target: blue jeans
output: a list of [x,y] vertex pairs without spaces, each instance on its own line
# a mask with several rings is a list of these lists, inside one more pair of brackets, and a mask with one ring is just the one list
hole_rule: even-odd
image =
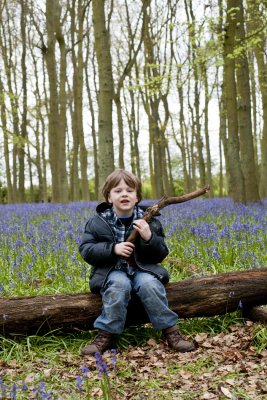
[[150,274],[145,272],[141,272],[137,270],[131,274],[118,270],[110,272],[104,288],[101,290],[102,302],[102,314],[94,321],[94,328],[115,334],[119,334],[123,331],[127,314],[127,307],[131,297],[131,293],[135,293],[141,301],[154,328],[160,330],[175,326],[179,318],[176,313],[169,309],[165,289],[163,285],[157,278]]

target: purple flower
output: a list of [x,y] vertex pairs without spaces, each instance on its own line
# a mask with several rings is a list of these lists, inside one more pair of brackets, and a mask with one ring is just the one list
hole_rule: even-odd
[[112,360],[111,362],[114,369],[116,368],[116,363],[117,359],[116,355],[116,351],[115,349],[111,349],[112,356],[113,354]]
[[79,375],[76,378],[76,385],[82,395],[84,392],[84,391],[82,387],[83,385],[84,378]]
[[0,386],[2,394],[2,398],[5,398],[6,392],[6,386],[3,382],[1,378],[0,379]]
[[90,371],[85,364],[83,364],[81,370],[82,374],[83,372],[85,376],[86,375],[89,373],[90,373]]
[[100,374],[105,374],[103,375],[108,376],[107,367],[106,363],[104,362],[100,353],[98,352],[96,352],[95,355],[96,363]]
[[18,388],[15,383],[14,383],[11,388],[11,389],[10,393],[11,397],[12,400],[16,400],[16,398],[17,388]]

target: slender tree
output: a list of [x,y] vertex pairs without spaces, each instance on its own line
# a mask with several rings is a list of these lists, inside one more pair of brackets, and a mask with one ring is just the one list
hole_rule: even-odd
[[265,54],[266,52],[266,17],[267,7],[265,7],[265,14],[260,12],[261,2],[257,0],[257,1],[248,0],[248,8],[250,17],[249,22],[250,34],[253,41],[252,43],[257,63],[259,84],[262,103],[262,118],[263,126],[262,130],[261,147],[260,173],[259,190],[261,198],[267,197],[267,173],[266,175],[267,167],[267,63]]
[[98,126],[99,148],[99,183],[101,188],[108,174],[114,170],[113,130],[112,119],[113,84],[112,64],[111,59],[109,33],[106,26],[105,5],[105,0],[92,0],[93,12],[93,21],[95,44],[95,48],[98,67],[99,88],[98,103]]
[[240,156],[240,150],[238,132],[238,122],[237,99],[237,92],[235,74],[236,71],[235,66],[234,52],[235,48],[236,24],[236,14],[238,6],[238,0],[227,0],[227,13],[225,25],[224,48],[224,79],[223,90],[225,90],[225,95],[227,122],[228,133],[227,144],[227,158],[229,169],[229,191],[233,198],[237,202],[246,202],[245,194],[244,179],[241,167]]
[[[49,124],[48,128],[49,136],[49,155],[51,167],[52,179],[52,201],[57,202],[66,202],[68,198],[66,164],[66,95],[65,91],[66,75],[66,65],[65,42],[61,29],[60,22],[60,8],[58,0],[47,0],[46,5],[47,48],[45,53],[46,59],[50,93],[49,100]],[[56,41],[59,44],[60,56],[59,79],[57,72],[56,45]]]
[[193,85],[194,87],[194,112],[193,116],[192,121],[194,125],[194,132],[196,140],[197,152],[197,156],[198,160],[200,181],[201,186],[204,186],[206,183],[206,172],[204,159],[203,152],[203,141],[201,132],[200,109],[200,79],[198,66],[197,53],[197,43],[196,26],[195,16],[193,8],[192,0],[188,1],[184,1],[188,24],[189,41],[191,46],[192,67],[193,71],[194,81]]
[[239,55],[236,61],[236,73],[237,91],[238,123],[240,148],[241,166],[244,178],[246,202],[255,202],[259,201],[259,194],[256,170],[254,155],[254,149],[252,129],[251,110],[251,96],[249,70],[245,39],[244,13],[243,6],[243,0],[238,0],[236,16],[236,48],[240,47]]

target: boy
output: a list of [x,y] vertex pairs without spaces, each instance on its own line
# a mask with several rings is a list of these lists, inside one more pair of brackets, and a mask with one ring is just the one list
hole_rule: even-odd
[[[170,347],[177,351],[184,352],[195,350],[194,344],[183,339],[176,326],[178,318],[177,314],[169,309],[164,286],[169,280],[169,275],[166,269],[158,264],[167,256],[168,250],[164,241],[164,233],[160,221],[154,217],[149,223],[142,219],[144,212],[138,205],[141,198],[141,183],[137,177],[123,169],[118,169],[108,176],[102,191],[105,201],[97,206],[96,215],[87,222],[79,249],[84,260],[92,266],[90,277],[90,288],[92,292],[102,294],[102,314],[94,321],[94,328],[98,329],[98,333],[93,342],[82,349],[81,355],[92,355],[96,352],[102,353],[107,350],[112,348],[113,336],[123,331],[127,313],[127,307],[132,293],[136,294],[141,301],[154,328],[162,331]],[[137,230],[139,234],[134,244],[126,241],[133,228]]]

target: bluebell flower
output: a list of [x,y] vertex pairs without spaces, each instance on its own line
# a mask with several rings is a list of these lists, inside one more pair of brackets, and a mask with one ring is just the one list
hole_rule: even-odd
[[15,383],[11,386],[11,388],[10,395],[12,400],[16,400],[17,394],[17,390],[18,388]]
[[100,374],[105,374],[103,375],[108,376],[107,365],[103,360],[101,354],[98,352],[96,352],[95,355],[96,362],[98,369],[98,370]]
[[84,363],[81,368],[81,372],[86,376],[89,372],[90,374],[90,371],[86,365]]
[[114,369],[116,368],[117,357],[116,350],[117,349],[111,349],[112,356],[113,354],[112,360],[111,362]]
[[2,398],[5,398],[6,394],[6,385],[4,384],[2,379],[0,377],[0,386],[1,390]]
[[79,375],[76,378],[76,385],[80,393],[83,394],[84,392],[83,387],[82,389],[83,385],[84,378]]

